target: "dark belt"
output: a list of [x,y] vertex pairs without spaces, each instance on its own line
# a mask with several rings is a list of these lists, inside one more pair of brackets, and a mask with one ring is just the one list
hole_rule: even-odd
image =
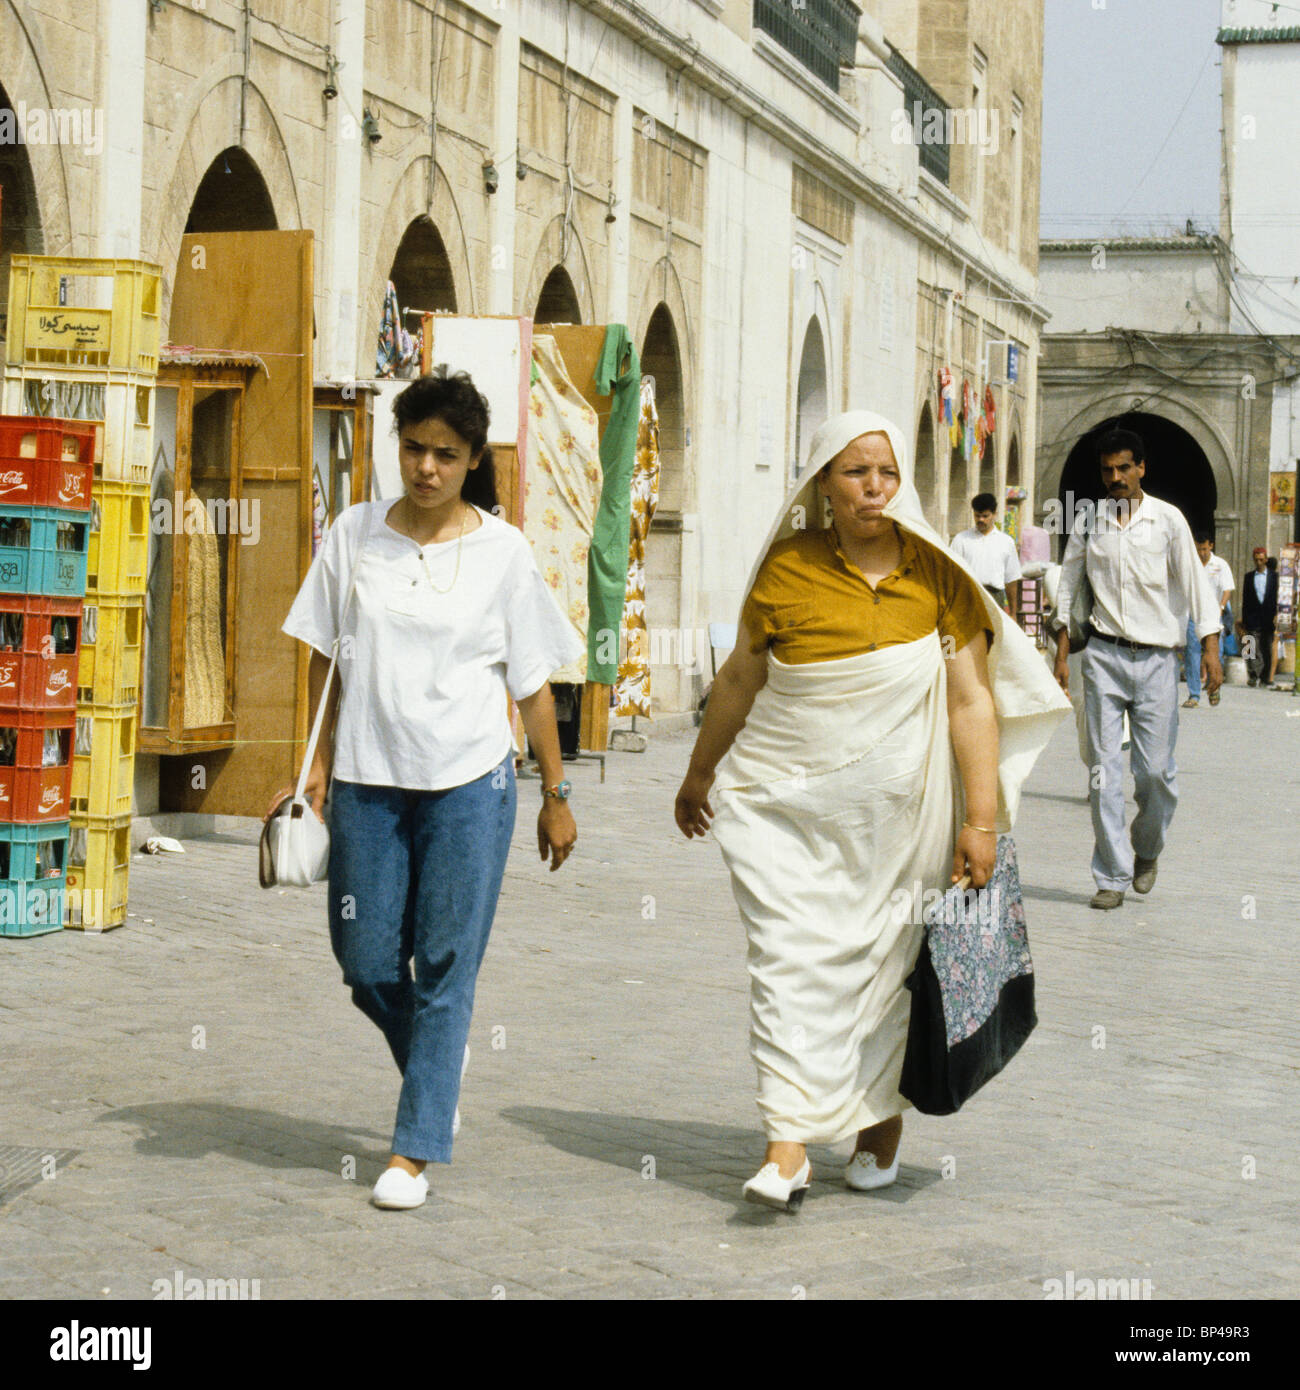
[[1089,633],[1092,638],[1127,649],[1136,651],[1155,650],[1170,650],[1168,648],[1152,644],[1141,643],[1102,633],[1089,623]]

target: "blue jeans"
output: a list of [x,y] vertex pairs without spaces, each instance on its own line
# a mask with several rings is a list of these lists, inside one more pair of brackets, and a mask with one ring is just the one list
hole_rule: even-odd
[[1201,679],[1202,646],[1201,641],[1196,635],[1194,619],[1189,616],[1186,633],[1185,662],[1185,673],[1189,698],[1199,699],[1202,690]]
[[330,794],[329,924],[332,946],[355,1004],[381,1028],[403,1078],[391,1152],[415,1160],[449,1162],[463,1056],[470,1025],[476,979],[492,925],[515,820],[516,785],[511,754],[495,770],[459,787],[429,792],[333,781]]

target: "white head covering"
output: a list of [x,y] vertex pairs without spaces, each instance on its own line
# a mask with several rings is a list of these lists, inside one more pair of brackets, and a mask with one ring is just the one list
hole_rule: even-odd
[[902,431],[894,423],[870,411],[844,412],[825,421],[812,436],[809,459],[786,499],[753,567],[745,590],[749,593],[765,556],[776,541],[823,525],[829,516],[829,505],[817,486],[817,474],[851,442],[864,434],[880,432],[887,436],[900,472],[900,488],[883,510],[898,526],[937,549],[971,578],[983,599],[994,636],[987,660],[999,727],[999,829],[1009,829],[1017,811],[1020,786],[1059,721],[1072,708],[1032,641],[996,603],[925,518],[915,485],[911,457]]

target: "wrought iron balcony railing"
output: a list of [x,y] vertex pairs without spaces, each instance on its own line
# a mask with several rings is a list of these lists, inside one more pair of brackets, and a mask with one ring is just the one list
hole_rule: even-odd
[[[946,185],[950,175],[950,153],[948,141],[949,122],[947,105],[942,98],[891,44],[887,66],[902,82],[904,106],[912,129],[913,142],[919,145],[919,159],[921,166]],[[929,112],[937,112],[938,116],[927,119]]]
[[754,0],[753,24],[776,41],[832,91],[839,93],[839,67],[853,62],[861,10],[852,0]]

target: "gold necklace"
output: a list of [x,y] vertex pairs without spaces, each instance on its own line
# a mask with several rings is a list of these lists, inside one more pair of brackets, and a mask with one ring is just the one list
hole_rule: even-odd
[[[430,586],[436,593],[443,594],[449,593],[457,582],[459,573],[464,532],[469,512],[469,508],[463,504],[464,508],[457,540],[456,563],[451,583],[445,588],[441,588],[434,583],[424,552],[424,547],[415,541],[419,549],[420,559]],[[414,536],[409,537],[414,541]]]

